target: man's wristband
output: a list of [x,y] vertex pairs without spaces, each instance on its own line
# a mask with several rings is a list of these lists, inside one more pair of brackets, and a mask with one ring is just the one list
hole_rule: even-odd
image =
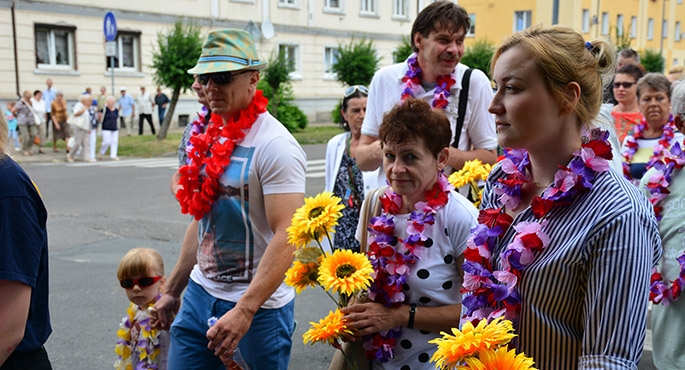
[[407,326],[407,328],[412,329],[413,329],[415,316],[416,310],[417,305],[415,303],[411,303],[410,306],[409,314],[409,318]]

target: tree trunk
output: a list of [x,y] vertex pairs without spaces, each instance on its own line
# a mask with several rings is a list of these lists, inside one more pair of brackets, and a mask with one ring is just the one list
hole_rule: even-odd
[[164,118],[164,121],[158,132],[157,139],[162,140],[166,138],[168,130],[174,114],[176,105],[180,94],[180,88],[176,88],[173,92],[171,100]]

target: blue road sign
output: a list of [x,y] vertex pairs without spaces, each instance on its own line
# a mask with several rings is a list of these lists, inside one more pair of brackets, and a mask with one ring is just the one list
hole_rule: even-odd
[[107,12],[105,15],[103,24],[104,32],[105,37],[106,41],[115,41],[117,33],[117,29],[115,15],[111,12]]

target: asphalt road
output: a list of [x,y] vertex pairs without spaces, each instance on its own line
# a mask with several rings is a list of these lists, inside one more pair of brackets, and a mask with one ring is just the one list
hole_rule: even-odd
[[[163,159],[110,162],[106,161],[93,164],[67,164],[61,159],[40,163],[34,161],[22,164],[40,189],[49,213],[48,229],[50,245],[51,312],[53,325],[53,333],[46,345],[54,368],[76,370],[110,369],[115,358],[113,350],[118,326],[128,304],[125,294],[118,284],[116,277],[117,264],[126,251],[135,247],[155,247],[164,257],[167,273],[171,271],[178,257],[181,239],[190,218],[180,214],[178,205],[169,192],[169,179],[174,169],[173,160]],[[296,318],[298,322],[290,364],[291,369],[303,370],[326,369],[333,353],[332,349],[324,345],[303,345],[301,337],[311,321],[317,321],[335,307],[323,292],[309,289],[296,298]],[[323,171],[324,145],[310,145],[305,147],[308,157],[307,196],[312,196],[323,189]],[[655,369],[651,364],[651,352],[646,351],[639,370]]]

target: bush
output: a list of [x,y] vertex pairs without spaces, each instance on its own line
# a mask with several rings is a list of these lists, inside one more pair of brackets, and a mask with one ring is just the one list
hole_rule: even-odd
[[[275,117],[291,132],[295,132],[306,128],[308,121],[306,115],[297,106],[293,104],[294,97],[291,84],[281,84],[275,95],[271,87],[265,79],[261,79],[257,85],[257,89],[262,90],[264,95],[269,101],[266,109]],[[274,95],[280,98],[274,100]]]
[[413,52],[411,47],[410,40],[409,36],[405,36],[400,44],[397,48],[392,54],[394,63],[399,63],[405,61]]
[[651,49],[645,49],[643,53],[641,53],[640,58],[640,62],[644,67],[647,72],[654,72],[663,73],[665,66],[665,60],[659,52],[655,50]]
[[281,104],[278,108],[278,113],[279,121],[287,128],[289,132],[295,132],[300,131],[306,128],[308,121],[306,116],[296,105],[292,104]]
[[369,85],[377,69],[380,60],[371,40],[367,40],[363,38],[357,44],[353,38],[348,45],[339,44],[336,63],[332,65],[332,70],[337,76],[337,80],[344,83],[349,86],[356,85]]
[[490,63],[496,47],[487,40],[477,40],[474,44],[466,49],[462,58],[461,63],[462,63],[472,68],[478,69],[482,71],[490,78]]

